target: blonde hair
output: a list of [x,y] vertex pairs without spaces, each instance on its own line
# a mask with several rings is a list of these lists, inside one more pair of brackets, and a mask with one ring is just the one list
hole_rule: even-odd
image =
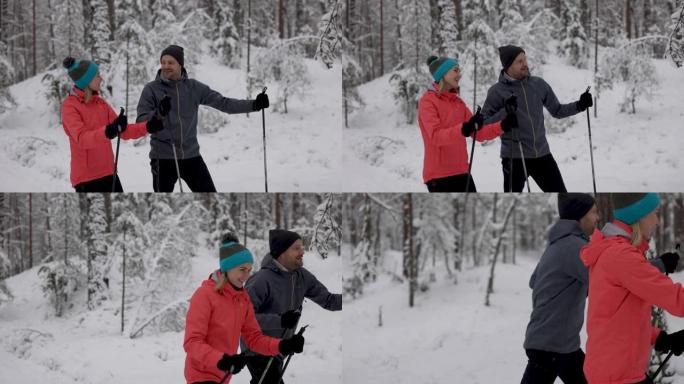
[[214,291],[217,292],[221,291],[228,282],[229,282],[227,274],[227,270],[226,272],[221,272],[220,278],[218,282],[215,285]]
[[640,225],[639,226],[639,221],[636,222],[631,225],[632,233],[630,240],[631,245],[638,247],[641,243],[643,240],[643,236]]

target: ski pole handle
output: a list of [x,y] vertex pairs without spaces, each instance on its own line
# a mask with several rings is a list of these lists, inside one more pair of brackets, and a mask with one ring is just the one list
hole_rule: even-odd
[[265,94],[267,89],[267,88],[268,87],[264,86],[262,92],[260,93]]
[[[125,111],[124,107],[120,107],[120,112],[119,116],[120,116],[124,115]],[[121,133],[122,131],[120,126],[118,125],[117,124],[118,133]]]
[[306,325],[301,328],[300,329],[298,333],[297,334],[297,335],[302,336],[304,332],[309,325],[308,324]]

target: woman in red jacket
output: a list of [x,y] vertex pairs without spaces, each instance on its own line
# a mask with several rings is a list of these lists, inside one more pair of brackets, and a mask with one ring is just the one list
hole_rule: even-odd
[[241,335],[249,349],[262,355],[273,356],[279,353],[286,355],[303,352],[304,338],[300,335],[294,335],[290,338],[282,340],[263,335],[255,316],[253,306],[243,287],[251,272],[254,256],[230,234],[224,237],[220,247],[220,270],[214,272],[193,294],[187,315],[184,342],[184,348],[186,352],[185,377],[187,383],[202,384],[218,383],[228,374],[226,383],[230,382],[230,375],[238,373],[245,365],[247,357],[236,353]]
[[[662,352],[671,351],[679,356],[684,350],[684,331],[669,334],[651,325],[651,309],[654,304],[676,316],[684,317],[684,288],[663,274],[646,259],[644,254],[648,247],[648,242],[658,223],[657,209],[660,197],[654,193],[611,194],[615,220],[593,234],[591,242],[582,249],[580,257],[589,270],[589,293],[588,298],[586,355],[584,365],[585,375],[589,383],[651,383],[650,379],[645,376],[652,348]],[[675,271],[679,256],[675,253],[667,253],[661,256],[667,270]]]
[[160,131],[163,127],[161,115],[153,117],[150,121],[129,125],[123,109],[118,116],[112,108],[99,95],[102,78],[99,73],[97,64],[87,60],[77,60],[68,56],[62,63],[74,83],[74,87],[63,103],[61,112],[63,128],[69,139],[71,151],[71,163],[70,182],[77,192],[124,192],[118,177],[114,180],[114,157],[110,140],[119,136],[124,140],[140,138],[146,134]]
[[418,120],[424,144],[423,180],[430,192],[464,192],[468,184],[471,192],[476,192],[474,180],[468,174],[468,156],[465,138],[477,131],[475,139],[480,142],[494,139],[517,125],[515,113],[509,114],[500,122],[483,126],[483,116],[479,113],[473,114],[457,94],[461,74],[458,60],[445,57],[432,56],[426,61],[435,84],[421,97],[419,103]]

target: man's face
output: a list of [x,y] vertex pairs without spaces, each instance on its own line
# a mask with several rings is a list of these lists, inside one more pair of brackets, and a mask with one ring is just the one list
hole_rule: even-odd
[[181,67],[174,57],[169,55],[165,55],[161,57],[161,70],[164,78],[172,80],[179,80],[181,76]]
[[638,224],[640,227],[642,234],[645,239],[650,239],[655,229],[659,223],[658,215],[660,209],[658,208],[638,221]]
[[599,218],[597,207],[595,204],[579,221],[580,228],[585,235],[591,236],[596,229]]
[[277,259],[280,264],[290,271],[303,267],[303,258],[304,252],[303,245],[301,240],[297,240],[282,254]]
[[522,51],[516,58],[512,64],[507,70],[506,73],[511,77],[518,80],[525,78],[529,75],[529,68],[527,63],[526,54]]

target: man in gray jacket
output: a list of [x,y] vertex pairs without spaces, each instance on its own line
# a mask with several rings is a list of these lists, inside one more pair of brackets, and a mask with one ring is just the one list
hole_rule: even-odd
[[153,179],[153,188],[155,192],[172,192],[179,175],[193,192],[217,192],[210,174],[200,154],[197,133],[198,105],[206,105],[228,114],[247,113],[269,107],[269,100],[265,93],[259,94],[255,100],[239,100],[227,98],[197,80],[188,78],[184,63],[184,52],[181,46],[171,45],[162,51],[160,59],[161,67],[154,81],[145,85],[137,107],[137,122],[146,121],[159,109],[167,114],[164,120],[164,130],[151,135],[151,149],[150,154]]
[[[500,121],[506,117],[507,111],[516,110],[518,128],[505,133],[501,137],[501,155],[504,178],[504,192],[521,192],[526,181],[522,160],[523,155],[527,172],[544,192],[565,192],[566,188],[556,162],[551,153],[546,137],[543,112],[544,107],[556,118],[569,117],[585,110],[593,105],[592,96],[588,91],[583,93],[578,101],[566,104],[561,104],[551,88],[542,78],[530,75],[524,50],[519,47],[508,45],[499,48],[500,59],[503,67],[497,83],[490,87],[482,110],[485,120],[485,124]],[[523,148],[522,157],[517,142],[518,138]]]
[[[528,360],[521,384],[553,384],[557,376],[565,383],[587,383],[583,371],[584,353],[580,347],[580,334],[584,321],[585,306],[588,290],[588,271],[579,256],[580,249],[589,242],[589,236],[595,231],[599,218],[593,197],[589,194],[573,193],[569,194],[561,193],[558,197],[558,209],[560,218],[548,232],[549,243],[531,277],[529,283],[532,293],[533,308],[527,328],[524,344]],[[664,255],[660,258],[652,259],[651,263],[662,272],[674,272],[678,259]]]
[[[328,290],[313,274],[303,267],[303,259],[304,251],[301,238],[297,233],[278,229],[269,231],[270,254],[262,260],[261,269],[248,280],[245,287],[253,304],[257,320],[264,334],[272,337],[287,338],[293,333],[299,320],[303,301],[307,298],[313,301],[323,308],[332,311],[342,311],[342,294],[331,294]],[[258,384],[271,357],[257,356],[250,359],[247,365],[252,377],[251,384]],[[283,356],[277,356],[273,360],[262,384],[276,384],[281,375],[283,360]],[[246,347],[241,343],[243,349]]]

